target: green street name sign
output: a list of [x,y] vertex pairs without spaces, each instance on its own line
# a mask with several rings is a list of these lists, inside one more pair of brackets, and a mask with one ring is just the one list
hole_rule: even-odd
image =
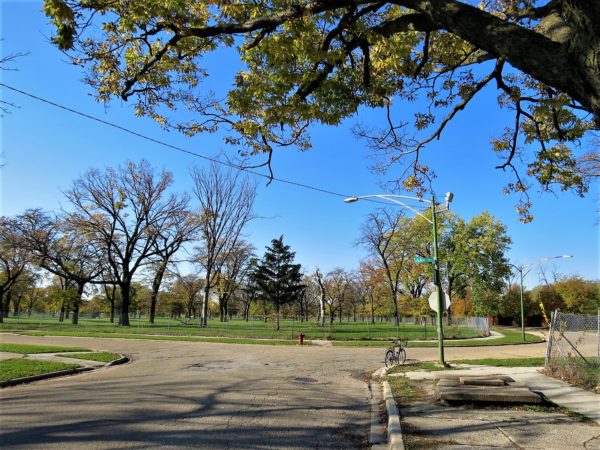
[[414,263],[418,264],[427,263],[434,263],[434,258],[428,257],[415,257],[414,259]]

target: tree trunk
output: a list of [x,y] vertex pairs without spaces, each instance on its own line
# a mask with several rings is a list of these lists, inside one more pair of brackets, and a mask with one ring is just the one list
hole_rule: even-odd
[[228,294],[224,292],[219,298],[220,319],[221,322],[226,322],[227,320],[227,310]]
[[207,327],[208,319],[208,306],[210,290],[210,286],[211,272],[210,267],[207,271],[204,292],[204,296],[202,305],[200,327],[205,328]]
[[80,306],[85,285],[85,283],[77,283],[77,299],[76,297],[73,307],[72,325],[78,325],[79,313]]
[[279,331],[280,329],[280,320],[279,316],[280,312],[280,305],[278,300],[276,303],[276,331]]
[[374,311],[374,299],[372,295],[370,298],[370,303],[371,319],[371,323],[374,324],[375,324]]
[[395,326],[399,326],[400,322],[400,319],[398,309],[398,304],[395,292],[393,296],[394,310],[394,314]]
[[324,328],[325,318],[325,302],[326,292],[323,284],[321,279],[321,275],[318,270],[316,273],[317,280],[319,287],[320,291],[319,304],[320,309],[319,312],[319,318],[320,326]]
[[161,263],[158,268],[155,274],[152,285],[152,287],[149,323],[154,324],[155,318],[156,306],[158,298],[159,291],[166,268],[166,263]]
[[18,317],[21,311],[21,309],[20,307],[23,296],[23,294],[18,294],[17,297],[16,301],[13,302],[13,315],[16,317]]
[[4,323],[4,313],[2,305],[3,305],[4,290],[1,287],[0,289],[0,323]]
[[121,308],[119,322],[119,326],[130,326],[129,318],[130,296],[131,281],[127,280],[119,284],[120,289],[121,293]]
[[64,299],[61,303],[59,318],[59,322],[61,323],[64,321],[65,317],[65,304]]
[[4,317],[9,317],[10,313],[10,305],[12,294],[10,290],[9,290],[5,292],[4,297],[4,301],[2,304],[2,310]]
[[116,291],[117,287],[113,283],[112,288],[112,292],[109,294],[108,286],[105,283],[104,288],[104,289],[106,297],[109,302],[110,306],[110,323],[114,323],[115,313],[115,303]]
[[600,2],[585,0],[564,0],[560,2],[561,18],[565,27],[559,27],[557,23],[552,24],[551,29],[566,33],[562,38],[553,36],[547,32],[532,30],[511,23],[463,2],[440,0],[430,0],[426,2],[415,2],[415,9],[428,17],[439,26],[492,54],[506,59],[510,64],[549,86],[562,90],[584,105],[595,116],[596,122],[600,122],[600,82],[598,60],[600,53],[598,44],[600,33]]

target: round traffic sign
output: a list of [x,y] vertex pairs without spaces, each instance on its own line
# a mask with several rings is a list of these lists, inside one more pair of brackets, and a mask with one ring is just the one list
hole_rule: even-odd
[[[438,299],[437,288],[436,290],[432,292],[428,299],[429,307],[437,313],[438,311]],[[442,291],[442,297],[443,311],[447,310],[450,305],[451,304],[449,295]]]

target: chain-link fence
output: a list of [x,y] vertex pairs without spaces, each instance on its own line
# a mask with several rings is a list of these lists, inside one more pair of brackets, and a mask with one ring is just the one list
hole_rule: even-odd
[[545,365],[547,369],[555,371],[559,369],[563,372],[571,372],[575,373],[600,367],[600,311],[595,315],[569,314],[557,310],[552,313],[550,326]]
[[[240,317],[233,316],[224,322],[220,322],[218,317],[209,319],[208,328],[199,328],[199,318],[188,319],[156,316],[154,324],[150,324],[147,316],[131,314],[127,333],[235,337],[295,339],[301,331],[307,339],[354,340],[389,340],[400,337],[405,337],[411,340],[433,340],[437,338],[437,327],[435,321],[428,317],[419,318],[403,317],[397,326],[393,317],[377,317],[373,318],[357,316],[356,320],[351,316],[340,319],[337,315],[332,323],[328,316],[322,328],[315,317],[303,322],[299,317],[280,317],[280,329],[275,331],[274,316],[251,316],[247,322]],[[3,327],[8,329],[68,331],[73,329],[70,317],[65,317],[63,322],[59,322],[59,314],[35,314],[22,313],[17,315],[11,315],[5,318]],[[486,318],[453,317],[443,326],[445,339],[462,339],[489,336],[490,332]],[[118,317],[111,323],[107,314],[79,314],[77,327],[80,331],[92,333],[120,333],[125,331],[118,325]]]

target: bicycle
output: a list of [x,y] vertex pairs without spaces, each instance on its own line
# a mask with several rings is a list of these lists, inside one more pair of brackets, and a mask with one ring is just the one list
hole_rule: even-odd
[[392,346],[388,348],[385,354],[385,366],[390,367],[395,364],[401,364],[405,362],[406,358],[406,352],[404,348],[407,344],[407,339],[406,338],[394,340]]

